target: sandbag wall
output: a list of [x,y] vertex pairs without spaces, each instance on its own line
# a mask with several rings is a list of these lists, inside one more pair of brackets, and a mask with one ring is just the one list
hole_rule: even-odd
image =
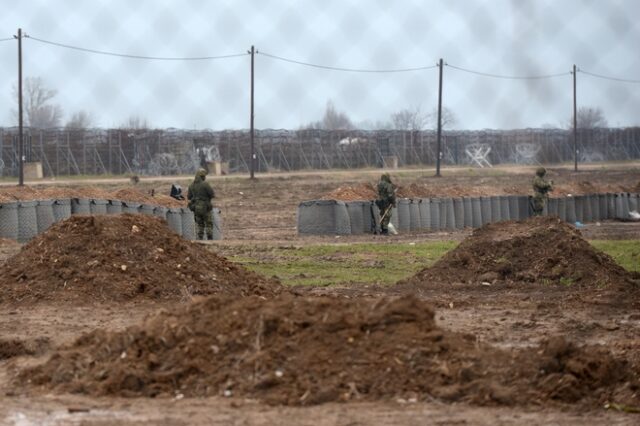
[[[411,199],[399,199],[396,207],[392,209],[391,222],[399,232],[433,231],[462,229],[466,227],[476,228],[485,224],[508,220],[524,220],[532,215],[531,204],[531,197],[526,195],[510,195],[506,196],[466,197],[450,197]],[[374,233],[380,221],[380,215],[374,201],[357,201],[313,200],[300,203],[297,213],[297,225],[298,233],[304,235],[341,235]],[[581,222],[585,223],[611,219],[625,220],[629,218],[629,212],[640,210],[640,194],[630,193],[606,193],[550,198],[545,206],[543,214],[556,216],[570,223]]]
[[[12,239],[24,243],[50,227],[53,223],[67,219],[72,215],[83,214],[116,214],[125,213],[153,215],[165,219],[172,230],[187,239],[191,240],[195,239],[195,224],[193,213],[185,208],[170,208],[118,200],[84,199],[75,198],[73,199],[35,200],[0,203],[0,238]],[[214,225],[213,240],[222,240],[222,223],[220,209],[214,208],[211,213]]]

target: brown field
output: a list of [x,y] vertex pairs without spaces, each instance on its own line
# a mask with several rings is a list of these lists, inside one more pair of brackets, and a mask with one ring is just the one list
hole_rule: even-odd
[[[555,400],[540,395],[525,399],[526,389],[515,383],[506,389],[510,397],[492,397],[484,401],[442,396],[413,400],[387,396],[395,394],[394,389],[380,390],[380,399],[354,398],[346,402],[329,401],[308,406],[273,404],[258,396],[213,396],[204,392],[193,397],[162,394],[156,398],[110,394],[71,393],[57,389],[24,386],[15,378],[22,369],[44,363],[58,347],[72,345],[77,338],[98,328],[118,332],[162,310],[173,312],[186,308],[188,298],[77,301],[69,304],[69,299],[17,300],[0,297],[0,424],[23,425],[113,425],[270,424],[321,425],[470,424],[611,424],[630,425],[640,423],[640,414],[632,413],[640,400],[640,296],[638,292],[618,292],[593,285],[565,286],[521,285],[517,282],[488,285],[436,282],[423,288],[362,287],[352,283],[335,282],[331,287],[295,288],[298,297],[327,296],[345,301],[412,294],[435,308],[435,324],[444,331],[472,336],[477,347],[487,344],[502,351],[534,357],[540,343],[550,336],[560,336],[588,349],[602,344],[629,377],[620,377],[621,388],[609,393],[586,387],[580,401]],[[204,243],[198,247],[223,255],[232,255],[242,246],[244,255],[268,262],[264,247],[296,247],[363,242],[408,244],[428,240],[465,240],[471,231],[406,234],[388,238],[372,235],[337,238],[333,236],[300,237],[296,233],[296,208],[300,201],[322,198],[339,189],[376,183],[380,170],[259,175],[255,181],[237,175],[211,178],[218,197],[213,203],[222,210],[224,241]],[[405,189],[429,195],[479,195],[529,193],[533,167],[504,167],[492,169],[445,169],[441,178],[433,178],[433,170],[392,170],[392,178]],[[640,165],[633,163],[582,166],[577,174],[567,167],[548,167],[548,171],[560,193],[640,191]],[[77,181],[73,180],[42,183],[21,191],[11,186],[0,187],[0,199],[34,198],[43,193],[65,190],[102,194],[131,188],[127,179]],[[640,240],[640,223],[606,222],[581,229],[582,238],[603,240]],[[135,189],[143,194],[168,194],[170,183],[177,182],[185,189],[191,179],[183,178],[142,179]],[[0,263],[20,252],[20,244],[0,240]],[[611,396],[618,396],[627,404],[604,409]],[[35,265],[42,254],[37,245],[28,246]],[[489,366],[499,361],[483,355]],[[69,244],[69,252],[82,249]],[[600,271],[596,268],[589,273],[595,277]],[[570,266],[573,253],[567,252]],[[580,262],[590,261],[588,254]],[[146,272],[153,279],[153,269]]]

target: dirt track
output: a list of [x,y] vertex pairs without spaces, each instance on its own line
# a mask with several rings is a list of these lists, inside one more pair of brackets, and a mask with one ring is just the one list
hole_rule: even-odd
[[[555,405],[520,407],[483,407],[461,404],[446,404],[438,400],[413,404],[400,401],[370,403],[328,404],[301,408],[269,406],[254,401],[237,398],[151,399],[96,398],[65,394],[23,395],[10,385],[11,373],[15,368],[44,361],[54,346],[70,343],[80,335],[99,327],[114,331],[121,330],[160,309],[172,310],[176,302],[145,301],[126,305],[106,302],[94,305],[62,306],[45,303],[23,306],[0,304],[0,339],[21,339],[30,344],[39,338],[41,355],[0,360],[0,424],[50,424],[312,424],[317,425],[350,424],[518,424],[637,424],[639,416],[593,406],[588,408]],[[436,305],[436,323],[447,330],[474,334],[478,340],[505,349],[533,347],[548,335],[560,334],[580,343],[607,345],[614,354],[640,366],[640,316],[625,303],[573,303],[570,289],[551,290],[539,287],[462,285],[455,287],[432,287],[421,296]],[[318,198],[340,186],[375,181],[378,171],[361,173],[309,174],[279,176],[251,181],[239,178],[213,179],[224,217],[225,241],[208,245],[212,250],[240,244],[278,245],[284,242],[297,245],[382,240],[374,236],[348,237],[298,237],[295,232],[295,210],[299,201]],[[395,179],[401,184],[425,183],[446,191],[452,187],[460,189],[482,186],[529,191],[530,171],[478,171],[459,171],[438,179],[415,172],[401,171]],[[640,169],[593,170],[577,173],[552,169],[550,173],[554,182],[575,187],[621,186],[632,187],[640,184]],[[581,231],[585,237],[603,239],[640,239],[640,224],[614,222],[588,226]],[[384,289],[361,289],[338,285],[334,288],[303,289],[307,293],[354,297],[363,293],[374,294]],[[393,241],[414,241],[424,239],[463,239],[469,231],[452,233],[430,233],[399,236]],[[167,192],[167,183],[142,180],[139,189]],[[4,258],[16,252],[19,246],[0,243],[0,255]],[[121,182],[112,182],[100,186],[111,190],[122,186]],[[188,180],[179,183],[186,187]]]

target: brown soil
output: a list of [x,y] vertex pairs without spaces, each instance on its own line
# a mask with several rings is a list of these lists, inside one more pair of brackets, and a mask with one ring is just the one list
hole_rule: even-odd
[[152,193],[146,193],[136,189],[130,188],[125,188],[112,192],[111,197],[119,200],[158,205],[169,207],[182,207],[186,206],[186,202],[184,201],[177,200],[167,195]]
[[123,214],[114,216],[76,216],[56,224],[24,246],[19,253],[6,261],[0,268],[0,301],[88,301],[125,300],[145,298],[160,299],[188,299],[193,295],[204,295],[222,292],[239,295],[259,294],[271,295],[278,291],[279,285],[217,255],[181,238],[168,228],[165,221],[152,216]]
[[163,312],[145,322],[117,333],[97,331],[79,338],[73,345],[54,354],[45,364],[24,370],[21,379],[56,390],[100,396],[177,396],[197,397],[217,395],[257,398],[271,404],[308,405],[336,401],[393,399],[463,401],[484,405],[527,405],[547,400],[604,402],[615,392],[618,399],[630,403],[638,402],[632,391],[639,384],[637,375],[623,363],[616,361],[604,348],[581,349],[559,337],[546,341],[538,349],[512,353],[477,344],[474,336],[447,332],[436,326],[433,312],[428,303],[413,297],[350,300],[326,297],[300,297],[284,294],[274,299],[213,297],[173,313]]
[[0,202],[10,202],[20,200],[30,200],[76,198],[87,198],[112,199],[157,205],[169,207],[182,207],[186,205],[184,201],[177,200],[165,194],[159,194],[141,190],[134,188],[125,188],[111,191],[96,187],[68,187],[52,186],[40,188],[36,188],[27,186],[19,187],[3,187],[0,193]]
[[6,359],[18,356],[31,355],[38,355],[46,351],[49,347],[49,338],[39,338],[27,341],[19,339],[8,339],[0,338],[0,361]]
[[555,217],[535,217],[521,222],[503,222],[486,225],[476,230],[457,247],[446,254],[432,266],[424,269],[412,277],[398,283],[399,287],[407,289],[424,287],[434,283],[496,284],[501,282],[534,283],[546,285],[559,284],[578,288],[587,287],[607,288],[614,286],[639,289],[640,287],[632,275],[619,265],[609,256],[593,248],[576,229]]
[[[397,194],[399,198],[457,197],[467,196],[472,197],[502,195],[515,195],[528,194],[532,192],[530,185],[515,185],[499,186],[477,185],[472,186],[462,185],[435,185],[413,182],[405,185],[398,185]],[[549,195],[557,197],[569,195],[576,195],[613,192],[640,192],[638,186],[607,184],[596,185],[588,181],[579,181],[574,183],[554,185],[554,191]],[[333,199],[343,201],[372,200],[376,198],[376,191],[373,184],[362,183],[354,186],[341,186],[321,196],[321,199]]]

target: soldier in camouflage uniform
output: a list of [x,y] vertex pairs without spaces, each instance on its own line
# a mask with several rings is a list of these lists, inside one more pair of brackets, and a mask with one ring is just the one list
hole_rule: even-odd
[[547,182],[544,178],[547,170],[543,167],[539,167],[536,171],[536,175],[533,180],[533,184],[534,194],[532,200],[533,216],[540,216],[542,215],[545,203],[548,197],[547,193],[552,191],[552,182]]
[[388,235],[388,226],[391,218],[392,212],[391,208],[396,206],[396,197],[395,193],[396,189],[395,185],[391,182],[390,175],[387,173],[382,174],[379,182],[377,186],[377,197],[376,204],[379,208],[381,220],[380,226],[381,228],[381,234]]
[[206,169],[200,168],[196,173],[194,180],[188,187],[187,199],[189,200],[189,207],[194,213],[197,230],[197,239],[204,240],[205,230],[208,239],[212,240],[213,238],[212,206],[211,201],[216,195],[210,185],[205,180],[207,173]]

